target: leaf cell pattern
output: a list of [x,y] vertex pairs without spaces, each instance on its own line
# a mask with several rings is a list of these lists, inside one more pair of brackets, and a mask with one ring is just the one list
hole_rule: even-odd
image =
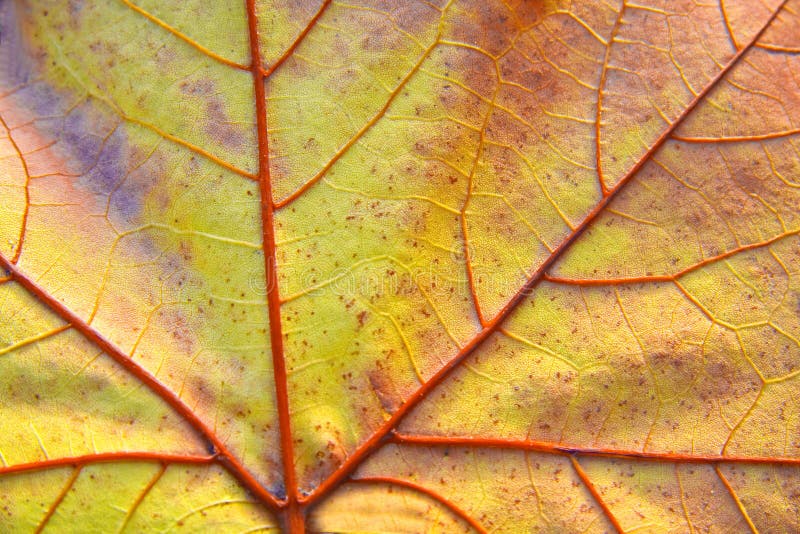
[[800,525],[800,163],[800,2],[793,0],[590,2],[586,1],[452,0],[407,2],[254,0],[223,2],[7,0],[0,3],[0,527],[9,532],[103,531],[670,532],[795,532]]

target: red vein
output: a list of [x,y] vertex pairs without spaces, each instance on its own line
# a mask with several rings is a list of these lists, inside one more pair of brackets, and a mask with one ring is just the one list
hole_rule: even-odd
[[264,78],[268,77],[282,65],[294,52],[303,41],[307,35],[316,24],[330,4],[332,0],[323,0],[322,4],[314,16],[309,21],[309,22],[303,30],[294,41],[274,63],[269,68],[265,69],[261,68]]
[[624,530],[603,499],[596,488],[593,484],[588,476],[579,463],[577,459],[574,455],[570,455],[569,458],[576,473],[601,509],[608,520],[616,530],[619,533],[624,534]]
[[715,256],[707,258],[678,271],[671,275],[651,275],[623,278],[595,279],[580,279],[560,277],[556,277],[545,274],[542,279],[551,282],[566,285],[591,286],[603,286],[659,282],[673,282],[686,275],[701,268],[728,258],[746,251],[755,250],[769,246],[787,237],[794,236],[800,234],[800,229],[782,233],[767,240],[740,246]]
[[106,453],[97,453],[71,457],[66,457],[0,467],[0,475],[43,471],[45,470],[71,466],[75,467],[103,463],[126,462],[154,462],[184,464],[209,464],[215,462],[218,457],[214,456],[176,455],[153,452],[110,452]]
[[430,489],[423,486],[406,480],[383,476],[369,476],[351,479],[350,482],[355,483],[384,483],[410,489],[420,493],[440,503],[455,515],[470,525],[473,529],[482,534],[486,534],[488,531],[465,511],[443,496]]
[[0,253],[0,265],[21,285],[59,316],[104,352],[176,411],[190,426],[207,440],[217,454],[221,463],[247,488],[265,504],[273,508],[280,508],[282,504],[261,485],[240,463],[220,440],[176,394],[160,382],[148,371],[142,367],[66,306],[48,293],[32,279],[23,273]]
[[43,530],[72,487],[80,474],[83,466],[76,466],[63,488],[48,509],[44,517],[40,522],[35,530],[35,534],[40,534]]
[[17,263],[21,254],[27,226],[29,212],[30,198],[29,188],[30,182],[30,175],[27,163],[19,147],[13,138],[11,131],[4,119],[0,115],[0,123],[6,130],[9,141],[17,153],[22,165],[25,176],[25,183],[24,190],[25,204],[23,210],[19,239],[13,256],[11,262],[15,264]]
[[596,104],[595,131],[595,154],[597,174],[602,194],[606,197],[608,191],[602,171],[601,150],[601,123],[602,105],[604,88],[606,83],[608,67],[611,51],[611,47],[620,28],[624,12],[627,6],[623,2],[612,30],[611,35],[607,44],[603,61],[600,81],[598,85],[598,96]]
[[800,457],[734,456],[715,454],[694,454],[653,452],[606,448],[576,447],[553,442],[530,440],[518,440],[495,438],[454,437],[393,434],[389,441],[396,444],[438,447],[452,447],[457,446],[521,450],[562,455],[572,455],[655,461],[675,463],[726,463],[759,464],[800,465]]
[[294,533],[301,533],[305,531],[305,519],[302,511],[298,505],[298,486],[294,463],[294,449],[292,436],[287,377],[280,310],[281,303],[278,284],[271,178],[269,164],[269,154],[265,84],[265,75],[262,65],[255,0],[247,0],[247,9],[253,80],[255,93],[258,136],[259,164],[258,177],[260,186],[263,245],[271,348],[278,415],[283,473],[286,495],[285,526],[288,531]]
[[673,135],[672,138],[679,141],[689,143],[703,143],[708,144],[749,142],[774,139],[800,134],[800,128],[796,128],[783,131],[775,132],[764,134],[737,136],[713,137],[697,137]]
[[345,460],[337,469],[301,502],[305,504],[311,504],[336,487],[360,466],[367,457],[377,450],[399,424],[422,400],[487,339],[494,333],[522,300],[527,297],[542,279],[546,272],[587,228],[664,143],[668,140],[673,132],[753,45],[766,30],[788,0],[783,0],[759,32],[755,34],[747,46],[738,51],[718,74],[699,92],[688,106],[677,118],[658,138],[653,145],[595,207],[587,216],[558,246],[553,252],[537,269],[521,288],[486,326],[451,359],[424,384],[408,397],[401,407]]
[[749,527],[754,534],[758,534],[758,530],[750,518],[746,510],[734,489],[719,468],[720,467],[715,465],[715,471],[718,477],[725,487],[736,504],[742,516],[747,523]]
[[[7,259],[0,255],[0,265],[4,265],[10,276],[3,277],[0,282],[16,280],[68,322],[64,329],[73,326],[103,350],[161,397],[177,411],[212,444],[217,454],[211,457],[181,457],[152,453],[114,453],[90,455],[0,468],[0,474],[67,465],[75,465],[93,461],[150,460],[190,463],[211,461],[215,458],[235,476],[242,484],[267,505],[277,509],[289,507],[289,503],[279,501],[254,479],[204,424],[175,395],[78,317],[10,264]],[[259,172],[257,176],[240,169],[204,150],[141,120],[123,115],[124,119],[152,130],[163,137],[207,157],[218,164],[245,177],[258,180],[269,189],[269,174],[266,132],[266,102],[263,85],[264,78],[272,74],[289,57],[305,38],[332,1],[324,0],[320,8],[297,38],[278,60],[267,70],[262,68],[258,52],[257,24],[253,2],[248,0],[248,22],[251,38],[251,53],[255,50],[251,66],[240,65],[214,53],[127,0],[121,0],[127,6],[207,55],[234,68],[254,71],[258,119],[264,119],[264,124],[259,124]],[[291,459],[291,433],[288,428],[288,404],[282,413],[286,422],[282,427],[282,449],[288,452]],[[274,236],[264,242],[272,249],[265,252],[268,276],[277,281],[274,268]],[[282,347],[279,314],[277,320],[273,320],[273,310],[278,310],[279,298],[270,299],[270,325],[278,325],[278,346]],[[264,228],[271,228],[271,193],[263,197],[269,199],[267,210],[270,214],[270,224]],[[287,481],[294,476],[293,462],[286,471]],[[271,326],[272,348],[276,347],[274,331]],[[295,481],[295,490],[288,493],[291,502],[291,496],[297,494]],[[280,385],[280,373],[276,373],[276,382]],[[280,361],[283,367],[283,358],[273,358],[274,362]],[[273,269],[268,267],[271,254]],[[284,367],[283,375],[284,390],[286,384]],[[19,153],[17,146],[9,135],[10,140]],[[20,249],[12,262],[16,263]],[[23,165],[27,164],[20,153]],[[284,436],[288,436],[288,448]],[[284,391],[283,399],[288,399]],[[278,287],[274,284],[267,287]]]

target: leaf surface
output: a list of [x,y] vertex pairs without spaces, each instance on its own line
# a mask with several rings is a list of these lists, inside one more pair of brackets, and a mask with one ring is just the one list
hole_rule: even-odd
[[518,1],[378,2],[291,1],[204,2],[7,0],[0,3],[0,275],[0,524],[8,531],[155,531],[618,532],[794,531],[800,528],[800,381],[800,3],[794,0],[624,3]]

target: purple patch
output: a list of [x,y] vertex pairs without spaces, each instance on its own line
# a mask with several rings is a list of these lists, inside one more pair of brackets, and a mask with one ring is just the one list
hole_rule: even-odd
[[[25,107],[36,117],[57,117],[63,113],[63,96],[60,96],[55,89],[43,82],[36,82],[19,90],[17,97],[25,103]],[[25,63],[24,61],[19,63]]]
[[91,136],[81,137],[74,146],[77,154],[94,161],[79,181],[80,186],[89,190],[98,195],[106,197],[112,193],[126,175],[126,170],[122,164],[125,160],[125,152],[124,148],[125,136],[122,129],[117,127],[107,139],[99,139]]
[[29,63],[18,59],[28,56],[20,32],[19,14],[17,12],[16,3],[12,1],[0,1],[0,85],[5,91],[28,82],[31,77],[31,69]]
[[155,185],[160,171],[151,167],[157,164],[151,159],[126,177],[122,181],[118,188],[111,194],[109,216],[113,221],[129,225],[134,224],[141,214],[143,209],[144,198]]
[[[37,120],[37,129],[59,141],[55,148],[66,156],[66,173],[77,175],[73,180],[75,186],[91,193],[97,200],[97,206],[89,209],[104,209],[108,202],[110,208],[109,216],[118,222],[133,222],[142,211],[144,195],[150,187],[143,183],[135,184],[135,176],[129,176],[130,170],[137,166],[136,151],[129,146],[125,123],[115,116],[102,102],[89,98],[62,118],[58,116],[68,104],[64,94],[41,88],[33,98],[33,102],[41,102],[41,94],[48,94],[57,111],[48,118]],[[24,104],[28,106],[28,98],[22,98]]]

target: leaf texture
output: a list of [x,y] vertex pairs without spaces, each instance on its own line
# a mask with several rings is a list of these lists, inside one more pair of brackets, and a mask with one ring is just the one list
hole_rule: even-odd
[[609,2],[523,1],[354,2],[262,0],[166,3],[149,0],[1,0],[0,19],[0,531],[207,532],[796,532],[800,527],[800,284],[800,1],[765,0]]

